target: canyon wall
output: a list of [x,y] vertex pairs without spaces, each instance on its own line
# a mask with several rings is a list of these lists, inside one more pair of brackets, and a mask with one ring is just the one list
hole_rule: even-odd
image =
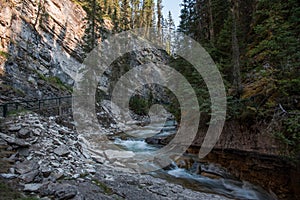
[[[2,0],[0,10],[0,50],[1,54],[0,73],[1,87],[2,91],[1,96],[2,101],[11,100],[13,96],[22,96],[26,98],[44,98],[50,96],[68,94],[59,88],[51,87],[51,84],[46,84],[45,79],[49,78],[53,82],[62,82],[68,85],[72,85],[73,81],[68,74],[72,73],[80,63],[78,62],[83,59],[84,53],[82,46],[82,40],[85,34],[86,22],[86,12],[78,5],[69,0]],[[12,94],[14,91],[20,94]]]

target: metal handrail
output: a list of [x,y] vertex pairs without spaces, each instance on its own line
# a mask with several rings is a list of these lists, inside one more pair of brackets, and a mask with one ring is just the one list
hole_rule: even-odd
[[[45,108],[51,109],[56,108],[58,108],[59,112],[58,114],[61,115],[61,109],[62,101],[60,100],[67,99],[71,99],[74,97],[72,96],[63,96],[61,97],[56,97],[44,99],[32,100],[26,100],[10,102],[7,102],[3,104],[0,104],[0,107],[2,107],[2,115],[4,118],[7,117],[9,112],[14,111],[18,111],[19,107],[24,107],[28,110],[36,110],[40,111],[43,107],[43,110],[45,110]],[[55,104],[57,106],[53,106],[53,104],[48,104],[52,106],[42,106],[42,102],[45,105],[44,103],[47,101],[52,101],[56,99]],[[15,109],[9,111],[8,108],[11,105],[15,105],[14,107]],[[29,106],[30,102],[31,103],[35,104],[33,106]],[[58,99],[58,104],[57,102]],[[24,105],[25,103],[25,107]],[[34,106],[35,105],[37,106]]]

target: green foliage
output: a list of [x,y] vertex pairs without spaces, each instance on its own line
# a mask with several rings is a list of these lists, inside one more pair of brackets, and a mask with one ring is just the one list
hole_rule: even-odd
[[5,181],[1,179],[0,180],[0,192],[1,200],[37,200],[40,198],[32,197],[24,197],[24,195],[19,192],[17,188],[14,188],[14,186],[12,184],[8,183]]
[[21,195],[20,194],[17,190],[12,188],[6,184],[7,183],[1,181],[0,184],[0,191],[1,199],[6,200],[16,199],[20,198]]
[[[179,30],[193,37],[203,45],[213,58],[220,70],[230,95],[234,94],[233,59],[233,40],[232,36],[233,24],[232,12],[233,8],[236,10],[237,38],[239,42],[241,71],[242,82],[244,89],[244,94],[237,95],[229,98],[229,119],[233,116],[237,117],[249,108],[255,108],[258,113],[265,115],[275,105],[279,103],[284,104],[285,107],[293,109],[299,109],[299,104],[293,103],[291,98],[294,98],[294,102],[299,100],[300,93],[299,81],[300,73],[299,69],[300,61],[300,45],[299,41],[300,29],[300,10],[299,1],[293,0],[289,0],[285,2],[278,0],[271,1],[267,0],[262,0],[254,1],[250,0],[240,1],[231,1],[219,0],[201,0],[197,1],[193,0],[183,0],[181,14],[181,19]],[[251,98],[241,100],[239,96],[244,96],[248,86],[250,86]],[[274,85],[267,83],[256,88],[254,86],[264,77]],[[190,80],[199,81],[191,76],[194,75],[188,75]],[[213,29],[214,37],[211,37],[211,29]],[[259,74],[254,72],[259,70]],[[184,74],[192,74],[190,72]],[[260,89],[266,87],[268,89]]]
[[104,183],[96,179],[93,179],[92,182],[100,188],[102,189],[105,194],[110,195],[114,194],[114,193],[113,189],[108,186]]
[[22,90],[18,89],[6,84],[0,83],[0,86],[3,92],[12,91],[18,95],[19,96],[25,97],[24,96],[26,95]]
[[31,112],[25,109],[22,108],[14,111],[12,111],[8,112],[8,116],[18,116],[26,114],[31,113]]
[[83,37],[85,44],[84,42],[83,48],[86,53],[88,53],[95,48],[95,47],[98,43],[98,39],[101,38],[102,35],[104,31],[103,26],[103,14],[104,16],[103,8],[100,1],[98,0],[84,0],[86,1],[82,1],[81,5],[86,12],[87,14],[86,20],[88,21],[87,28],[86,27],[84,38]]
[[139,115],[147,115],[149,113],[149,109],[151,104],[151,100],[146,99],[139,96],[134,96],[132,97],[131,98],[129,104],[129,108],[135,113]]
[[9,58],[9,53],[8,53],[4,51],[0,51],[0,56],[6,59]]
[[47,77],[35,70],[34,73],[36,73],[39,78],[39,79],[43,80],[48,83],[56,87],[61,90],[66,90],[72,92],[73,90],[73,88],[72,87],[65,84],[57,77],[53,76]]
[[296,79],[280,80],[278,81],[279,89],[280,94],[283,96],[287,97],[292,94],[296,96],[296,95],[300,96],[300,78],[294,78]]
[[[180,90],[185,94],[186,99],[185,103],[190,106],[191,102],[188,100],[192,99],[187,97],[194,94],[190,93],[194,91],[197,98],[199,107],[201,112],[207,113],[211,113],[211,104],[209,95],[208,90],[204,81],[201,76],[192,65],[182,58],[178,57],[180,58],[172,59],[169,65],[176,70],[185,77],[185,78],[192,87],[193,91],[190,90],[189,85],[183,82],[177,82],[178,85],[176,87]],[[170,111],[175,117],[177,121],[180,121],[180,115],[181,113],[180,106],[175,96],[174,95],[172,99],[171,97],[171,105],[168,106]]]
[[288,155],[291,159],[295,158],[299,155],[300,151],[300,111],[298,111],[294,113],[287,116],[282,119],[282,126],[281,130],[277,131],[274,133],[277,138],[286,145],[288,151]]
[[[257,4],[257,9],[254,15],[253,33],[255,38],[250,46],[247,54],[251,63],[256,65],[261,66],[267,63],[271,66],[284,71],[290,71],[294,67],[299,66],[300,58],[299,47],[300,49],[299,40],[299,20],[295,19],[300,16],[299,2],[293,0],[289,0],[284,3],[279,0],[270,1],[260,0]],[[295,12],[291,12],[292,9]]]

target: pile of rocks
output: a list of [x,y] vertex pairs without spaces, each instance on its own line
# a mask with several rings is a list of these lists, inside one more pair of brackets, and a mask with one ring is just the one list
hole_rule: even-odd
[[42,117],[36,114],[28,114],[21,116],[7,119],[1,123],[0,130],[0,146],[5,147],[7,151],[15,152],[11,156],[1,159],[8,161],[13,164],[7,172],[0,174],[0,176],[8,181],[13,181],[17,183],[16,188],[20,188],[26,195],[30,194],[45,200],[54,199],[73,199],[77,200],[82,199],[168,199],[214,199],[218,200],[227,198],[216,195],[197,192],[149,175],[138,174],[126,172],[113,167],[107,162],[105,157],[96,156],[84,148],[87,145],[81,141],[76,132],[71,129],[57,123],[58,119],[55,117]]
[[[31,192],[38,192],[46,193],[46,195],[51,195],[53,191],[59,199],[76,195],[76,190],[73,191],[68,185],[64,185],[63,190],[70,191],[63,195],[60,191],[62,187],[60,184],[50,184],[62,179],[76,179],[91,174],[95,174],[96,171],[88,155],[83,153],[82,147],[75,132],[68,128],[57,124],[54,117],[47,118],[43,118],[35,114],[29,114],[12,119],[2,124],[0,136],[0,142],[2,146],[7,144],[7,150],[15,150],[16,153],[5,159],[12,163],[14,163],[7,173],[1,174],[2,177],[9,179],[19,178],[19,179],[24,191]],[[52,191],[47,191],[49,190],[48,186],[51,186]]]

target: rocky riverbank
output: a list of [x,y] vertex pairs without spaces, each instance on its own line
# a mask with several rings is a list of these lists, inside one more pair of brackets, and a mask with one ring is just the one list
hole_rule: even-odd
[[12,117],[1,121],[0,137],[1,151],[1,164],[1,179],[6,183],[12,183],[15,190],[21,191],[24,195],[35,196],[44,199],[133,199],[141,199],[228,199],[221,196],[196,192],[168,182],[164,180],[147,175],[126,173],[115,169],[105,162],[105,158],[93,155],[84,149],[85,144],[78,137],[77,133],[69,127],[56,123],[62,120],[56,117],[42,117],[36,114],[27,114],[16,117]]
[[[259,149],[254,150],[224,147],[220,147],[223,141],[225,141],[223,136],[214,149],[204,159],[199,159],[198,156],[200,145],[199,144],[193,145],[186,151],[187,155],[182,157],[176,161],[177,165],[189,170],[195,162],[204,163],[214,163],[225,168],[231,174],[238,179],[248,181],[256,185],[259,185],[275,197],[275,199],[284,199],[291,200],[300,198],[298,190],[299,186],[299,167],[295,166],[290,160],[277,154],[265,153],[259,150],[268,148],[268,145]],[[166,145],[174,138],[174,135],[164,135],[160,136],[158,135],[146,139],[147,144]],[[242,133],[237,131],[236,135],[232,133],[235,131],[232,127],[230,135],[234,135],[235,138],[242,137]],[[251,146],[251,139],[247,140],[249,144],[248,146]]]

